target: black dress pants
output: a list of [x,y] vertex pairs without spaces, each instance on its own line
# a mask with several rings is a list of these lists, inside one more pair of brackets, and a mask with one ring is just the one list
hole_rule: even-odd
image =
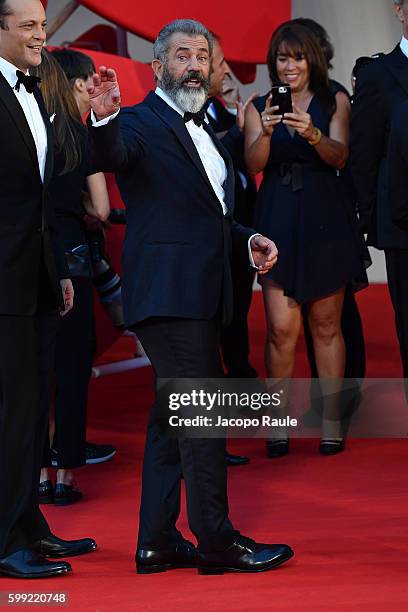
[[395,318],[395,322],[399,345],[405,382],[405,391],[408,402],[408,249],[386,249],[385,254],[388,284],[389,291],[394,310]]
[[39,539],[46,537],[50,532],[48,525],[38,506],[38,485],[42,454],[48,419],[49,394],[50,388],[48,381],[52,376],[55,341],[58,313],[41,313],[41,308],[36,316],[18,316],[0,315],[0,558],[24,548],[29,548]]
[[[175,525],[180,511],[180,487],[182,474],[185,480],[189,526],[197,539],[199,549],[206,552],[226,549],[232,542],[236,534],[228,518],[227,477],[224,439],[176,439],[162,433],[158,420],[158,411],[156,405],[151,412],[148,424],[143,468],[138,547],[155,550],[166,549],[182,537]],[[194,320],[156,317],[147,320],[133,327],[151,362],[156,378],[223,378],[219,349],[219,327],[217,321]]]
[[[87,415],[88,387],[95,350],[95,325],[93,307],[93,290],[91,280],[86,278],[72,278],[75,295],[74,305],[68,316],[62,318],[58,327],[55,360],[55,398],[54,402],[55,414],[55,432],[52,446],[57,451],[56,458],[58,467],[68,469],[79,467],[85,464],[86,419]],[[43,467],[51,466],[49,447],[49,439],[46,437],[42,463]]]

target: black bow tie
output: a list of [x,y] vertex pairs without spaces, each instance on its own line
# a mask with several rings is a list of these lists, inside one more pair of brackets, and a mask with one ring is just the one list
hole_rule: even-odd
[[16,74],[18,79],[15,88],[16,91],[20,91],[20,84],[24,85],[25,88],[28,93],[33,93],[34,90],[37,84],[41,82],[41,78],[34,76],[26,75],[21,71],[17,69]]
[[183,117],[185,123],[190,122],[188,121],[193,120],[196,125],[200,127],[204,123],[205,115],[205,108],[202,108],[201,110],[196,113],[185,112]]

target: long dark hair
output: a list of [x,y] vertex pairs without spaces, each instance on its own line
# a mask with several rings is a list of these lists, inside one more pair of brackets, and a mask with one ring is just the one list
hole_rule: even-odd
[[55,115],[53,120],[54,142],[57,150],[63,153],[66,162],[60,175],[73,171],[81,162],[82,157],[80,135],[81,129],[85,131],[86,129],[82,122],[77,103],[66,75],[58,63],[47,50],[43,48],[42,55],[42,63],[31,72],[42,79],[40,87],[49,116]]
[[326,58],[317,38],[311,30],[303,25],[296,23],[287,22],[275,30],[270,42],[267,58],[267,62],[270,79],[273,84],[279,83],[280,79],[277,73],[277,58],[280,53],[284,52],[296,58],[304,57],[308,63],[310,74],[309,88],[317,97],[332,117],[336,109],[336,101],[329,84],[328,67]]

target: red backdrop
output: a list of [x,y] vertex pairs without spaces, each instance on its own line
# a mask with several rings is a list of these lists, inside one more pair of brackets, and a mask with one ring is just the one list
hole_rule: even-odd
[[164,0],[156,0],[153,4],[128,0],[115,0],[111,2],[104,0],[80,0],[81,4],[118,25],[148,40],[154,40],[161,27],[176,18],[185,17],[196,19],[202,22],[221,37],[225,55],[228,60],[240,62],[265,63],[266,50],[273,30],[282,22],[291,18],[291,0],[251,0],[250,4],[229,2],[221,3],[217,0],[208,0],[201,5],[192,5],[190,0],[179,0],[175,3]]

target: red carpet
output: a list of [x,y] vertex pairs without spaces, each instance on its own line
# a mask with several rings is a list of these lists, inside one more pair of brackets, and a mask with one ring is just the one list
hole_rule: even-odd
[[[230,470],[229,484],[231,517],[242,532],[261,541],[284,541],[294,546],[296,557],[276,571],[255,575],[198,576],[194,570],[182,570],[149,576],[137,576],[134,572],[133,557],[136,539],[141,465],[145,422],[151,395],[149,370],[143,370],[94,380],[91,386],[89,439],[98,442],[112,442],[118,446],[117,456],[109,463],[84,468],[78,472],[78,481],[85,494],[85,500],[68,508],[47,508],[46,513],[55,532],[65,538],[92,535],[99,542],[99,552],[71,560],[75,571],[71,576],[44,581],[22,581],[2,579],[1,592],[68,592],[69,610],[106,612],[175,611],[189,610],[210,612],[221,611],[320,611],[354,610],[376,612],[408,609],[407,563],[408,549],[408,507],[407,442],[400,440],[350,440],[345,454],[329,458],[318,456],[316,440],[294,440],[289,457],[272,461],[265,458],[261,440],[234,440],[229,445],[230,450],[248,454],[252,460],[249,466]],[[369,376],[400,376],[400,368],[389,298],[384,286],[373,286],[358,296],[366,331]],[[264,323],[260,295],[256,293],[251,314],[252,361],[261,370]],[[134,347],[122,339],[109,353],[122,359],[124,352]],[[300,343],[297,375],[307,375],[303,347]],[[180,523],[185,536],[190,537],[184,511]]]

